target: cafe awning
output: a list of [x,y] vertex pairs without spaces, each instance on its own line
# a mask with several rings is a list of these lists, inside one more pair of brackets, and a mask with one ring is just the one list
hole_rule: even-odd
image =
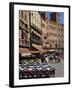
[[33,44],[32,46],[38,50],[39,51],[41,52],[39,53],[44,53],[48,51],[48,50],[42,48],[42,46],[37,45]]
[[21,55],[22,56],[28,56],[28,55],[40,53],[40,51],[36,50],[32,50],[29,48],[19,48],[19,52]]
[[19,48],[19,53],[30,53],[30,52],[29,48]]
[[57,50],[53,49],[51,49],[47,51],[51,52],[55,52]]
[[19,48],[19,54],[20,52],[22,56],[24,56],[31,55],[30,50],[27,48]]

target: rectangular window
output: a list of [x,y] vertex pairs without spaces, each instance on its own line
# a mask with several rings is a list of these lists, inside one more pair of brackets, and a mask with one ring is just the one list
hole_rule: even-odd
[[22,30],[22,39],[24,39],[24,32]]
[[23,11],[21,11],[21,16],[23,19]]
[[26,21],[27,19],[27,17],[25,13],[24,18]]
[[49,25],[49,28],[52,30],[56,30],[56,27],[51,25]]

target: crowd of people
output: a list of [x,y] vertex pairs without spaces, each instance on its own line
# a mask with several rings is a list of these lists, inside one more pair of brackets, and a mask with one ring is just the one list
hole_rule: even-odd
[[49,53],[51,52],[47,53],[46,53],[42,55],[41,61],[44,62],[48,63],[49,62],[53,62],[58,63],[62,60],[64,60],[64,54],[63,53],[55,52]]

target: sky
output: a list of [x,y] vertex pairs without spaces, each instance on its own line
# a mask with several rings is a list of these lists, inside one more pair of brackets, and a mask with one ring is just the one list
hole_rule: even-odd
[[[64,13],[63,12],[59,12],[60,18],[60,23],[63,24],[64,24]],[[51,12],[48,12],[48,17],[50,20],[50,16]]]

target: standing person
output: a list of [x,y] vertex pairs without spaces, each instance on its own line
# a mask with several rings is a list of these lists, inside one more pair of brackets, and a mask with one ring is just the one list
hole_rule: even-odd
[[48,63],[49,61],[49,59],[48,54],[45,54],[45,62]]
[[43,63],[45,61],[44,56],[44,54],[42,54],[41,57],[41,62]]
[[53,56],[55,60],[56,63],[56,58],[55,53]]

